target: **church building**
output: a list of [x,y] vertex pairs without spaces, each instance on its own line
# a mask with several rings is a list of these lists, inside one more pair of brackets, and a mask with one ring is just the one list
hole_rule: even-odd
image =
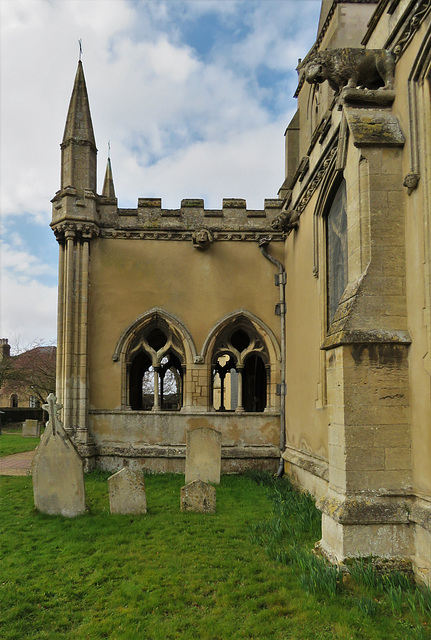
[[57,391],[64,427],[74,440],[88,470],[130,468],[184,473],[186,431],[205,425],[219,430],[222,438],[222,473],[237,473],[254,468],[289,475],[300,488],[313,494],[323,515],[320,548],[333,562],[371,554],[395,563],[408,560],[421,580],[431,581],[431,3],[427,0],[323,0],[315,45],[298,65],[297,110],[285,133],[286,150],[285,179],[277,195],[264,200],[262,210],[249,209],[242,198],[223,198],[221,210],[206,209],[203,200],[184,198],[177,209],[164,209],[161,198],[138,197],[136,209],[122,209],[117,201],[109,158],[101,195],[96,191],[97,152],[82,62],[78,66],[61,147],[61,185],[53,200],[52,228],[59,244]]

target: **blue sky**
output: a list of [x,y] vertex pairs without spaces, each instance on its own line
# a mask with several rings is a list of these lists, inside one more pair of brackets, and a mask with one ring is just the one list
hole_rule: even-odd
[[209,208],[220,208],[223,197],[246,197],[249,208],[261,208],[265,197],[275,197],[284,177],[284,131],[297,105],[292,97],[297,79],[295,68],[299,57],[304,57],[315,39],[320,9],[319,0],[2,0],[0,7],[1,49],[0,66],[0,101],[1,169],[0,196],[1,227],[0,334],[22,348],[36,341],[55,342],[56,329],[57,246],[49,225],[51,214],[50,200],[59,187],[61,140],[78,58],[78,38],[83,41],[83,62],[98,150],[98,191],[102,188],[109,139],[116,192],[121,207],[136,207],[138,197],[161,197],[165,207],[177,208],[182,198],[201,197]]

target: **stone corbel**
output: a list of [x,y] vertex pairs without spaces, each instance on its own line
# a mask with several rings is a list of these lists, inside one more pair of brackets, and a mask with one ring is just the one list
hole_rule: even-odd
[[403,183],[403,186],[407,188],[407,194],[410,196],[412,192],[416,189],[419,183],[420,177],[421,176],[417,173],[413,172],[409,172],[406,176]]
[[202,250],[206,250],[214,241],[214,237],[211,231],[205,228],[201,229],[195,231],[192,236],[192,247]]

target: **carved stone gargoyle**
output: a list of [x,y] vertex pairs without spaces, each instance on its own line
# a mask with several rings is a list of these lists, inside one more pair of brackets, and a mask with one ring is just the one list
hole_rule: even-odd
[[392,52],[382,49],[342,48],[338,49],[327,49],[316,53],[303,66],[305,78],[310,84],[319,84],[327,80],[332,89],[338,93],[343,87],[352,88],[358,87],[373,90],[378,89],[393,90],[394,83],[395,58]]
[[299,213],[293,209],[289,209],[288,211],[283,211],[275,218],[271,224],[271,227],[275,230],[283,231],[288,232],[295,228],[299,227]]

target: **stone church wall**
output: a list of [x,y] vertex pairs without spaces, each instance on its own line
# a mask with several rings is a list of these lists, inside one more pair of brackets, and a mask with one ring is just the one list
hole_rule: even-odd
[[[298,67],[298,109],[286,131],[286,172],[278,199],[265,200],[263,210],[248,210],[243,199],[226,198],[220,210],[206,210],[202,200],[184,199],[177,210],[164,210],[159,198],[139,198],[137,209],[118,209],[109,159],[102,195],[95,188],[96,151],[82,66],[80,62],[62,146],[62,185],[53,200],[53,229],[60,244],[57,392],[63,407],[63,421],[88,465],[114,470],[124,465],[158,471],[184,472],[186,430],[201,426],[215,427],[222,435],[222,473],[258,468],[275,471],[281,453],[280,473],[287,472],[300,488],[312,492],[322,513],[321,551],[336,563],[352,557],[376,555],[394,562],[410,560],[421,580],[430,581],[431,555],[431,11],[428,1],[323,1],[317,41]],[[167,372],[174,376],[176,393],[163,391]],[[143,387],[149,376],[151,393]]]

